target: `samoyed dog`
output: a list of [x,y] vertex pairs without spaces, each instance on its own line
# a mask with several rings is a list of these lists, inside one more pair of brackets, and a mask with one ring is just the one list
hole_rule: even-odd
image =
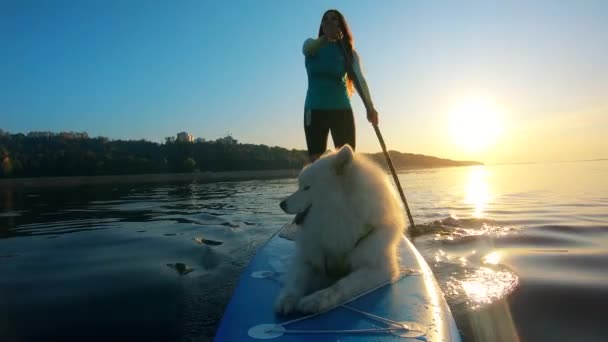
[[296,241],[296,252],[291,266],[288,271],[285,284],[275,303],[275,311],[280,314],[288,314],[295,311],[310,313],[322,312],[332,308],[387,281],[397,279],[399,272],[398,247],[405,231],[405,216],[394,188],[383,170],[373,162],[358,154],[354,153],[350,146],[346,145],[337,151],[329,152],[302,170],[298,178],[299,189],[279,204],[286,213],[296,214],[295,223],[299,226]]

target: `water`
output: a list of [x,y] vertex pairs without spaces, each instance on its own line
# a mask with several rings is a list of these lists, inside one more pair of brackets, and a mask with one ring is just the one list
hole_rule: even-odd
[[[277,203],[297,187],[294,179],[281,180],[191,184],[124,185],[58,189],[0,190],[0,341],[71,340],[210,340],[240,273],[259,246],[292,217],[280,211]],[[413,240],[433,269],[451,307],[465,341],[502,341],[608,340],[603,324],[608,312],[608,161],[509,165],[419,170],[399,175],[415,219],[427,232]],[[208,239],[209,244],[196,242],[196,238]]]

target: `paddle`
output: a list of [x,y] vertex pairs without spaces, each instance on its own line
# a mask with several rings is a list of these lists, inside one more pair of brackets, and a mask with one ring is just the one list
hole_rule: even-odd
[[[400,182],[398,178],[393,164],[378,126],[376,123],[371,123],[374,129],[383,151],[399,193],[402,201],[406,209],[411,228],[416,232],[416,227]],[[363,101],[365,107],[368,112],[373,108],[367,99],[365,98],[363,90],[355,72],[354,72],[352,60],[347,52],[344,40],[341,40],[340,46],[341,46],[342,53],[345,59],[347,72],[351,79],[352,79],[356,89]]]

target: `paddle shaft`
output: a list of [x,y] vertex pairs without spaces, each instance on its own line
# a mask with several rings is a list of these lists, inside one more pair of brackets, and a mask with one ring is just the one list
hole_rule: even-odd
[[[412,229],[417,230],[407,202],[404,192],[385,144],[384,140],[377,124],[372,123],[377,137],[379,141],[396,185],[402,201],[406,209],[407,215]],[[374,108],[372,106],[367,99],[356,74],[353,69],[353,64],[349,54],[347,52],[344,43],[342,39],[341,44],[342,52],[345,59],[347,71],[354,84],[357,91],[360,95],[365,107],[368,112]]]
[[403,201],[411,227],[414,231],[416,228],[414,221],[401,185],[396,173],[395,169],[389,154],[387,151],[384,141],[379,129],[378,125],[373,125],[375,131],[379,141],[381,145],[385,156],[395,182],[402,201]]

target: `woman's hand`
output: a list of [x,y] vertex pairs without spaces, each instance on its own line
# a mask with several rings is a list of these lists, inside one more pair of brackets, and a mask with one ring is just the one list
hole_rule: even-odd
[[372,125],[377,126],[378,124],[378,113],[373,107],[367,110],[367,119]]

